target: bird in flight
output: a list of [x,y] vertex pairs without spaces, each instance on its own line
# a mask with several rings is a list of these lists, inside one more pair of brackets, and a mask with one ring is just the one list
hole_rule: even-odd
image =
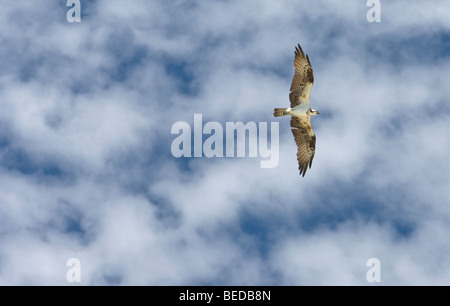
[[310,94],[314,81],[313,70],[308,55],[305,55],[299,43],[295,51],[295,57],[294,64],[295,72],[290,89],[290,108],[274,108],[274,117],[291,115],[291,128],[297,147],[297,158],[299,166],[300,175],[304,176],[308,168],[312,168],[311,167],[315,152],[316,137],[311,125],[310,117],[320,113],[316,110],[312,109],[310,105]]

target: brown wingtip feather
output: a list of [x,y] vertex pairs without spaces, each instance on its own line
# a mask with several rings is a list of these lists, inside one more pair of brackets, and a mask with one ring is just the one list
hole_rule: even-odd
[[297,47],[295,47],[295,55],[302,56],[300,57],[305,57],[305,53],[304,52],[299,43]]
[[296,51],[304,57],[305,55],[305,54],[300,45],[299,43],[297,47],[296,46]]
[[310,169],[312,165],[312,158],[309,163],[309,164],[304,165],[300,166],[299,165],[300,176],[301,174],[303,178],[304,177],[306,173],[307,169]]

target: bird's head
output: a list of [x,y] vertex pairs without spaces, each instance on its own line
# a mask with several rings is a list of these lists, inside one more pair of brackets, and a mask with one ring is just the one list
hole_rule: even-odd
[[319,111],[315,110],[310,108],[309,110],[310,116],[314,116],[320,114]]

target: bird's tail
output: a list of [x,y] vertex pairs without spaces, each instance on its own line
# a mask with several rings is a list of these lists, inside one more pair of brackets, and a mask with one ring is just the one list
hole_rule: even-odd
[[289,115],[291,111],[291,108],[275,108],[274,111],[274,116],[276,117]]

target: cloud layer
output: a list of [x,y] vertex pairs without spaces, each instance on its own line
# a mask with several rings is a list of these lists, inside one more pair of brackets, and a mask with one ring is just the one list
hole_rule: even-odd
[[[447,2],[403,1],[381,2],[381,23],[367,23],[365,2],[297,1],[140,1],[82,1],[82,23],[67,23],[65,5],[41,0],[30,3],[7,1],[0,12],[1,67],[0,82],[0,285],[66,285],[67,259],[80,258],[83,285],[119,284],[124,285],[366,285],[367,259],[380,258],[383,284],[445,285],[450,283],[449,239],[450,221],[450,157],[450,110],[448,99],[450,23]],[[192,124],[195,113],[203,115],[203,121],[280,122],[280,162],[276,169],[261,169],[259,158],[203,158],[175,159],[171,154],[172,124],[181,120]],[[312,168],[303,179],[297,173],[296,149],[287,120],[272,118],[272,108],[287,106],[295,44],[300,43],[309,55],[316,75],[310,103],[322,114],[311,119],[317,136],[317,150]]]

